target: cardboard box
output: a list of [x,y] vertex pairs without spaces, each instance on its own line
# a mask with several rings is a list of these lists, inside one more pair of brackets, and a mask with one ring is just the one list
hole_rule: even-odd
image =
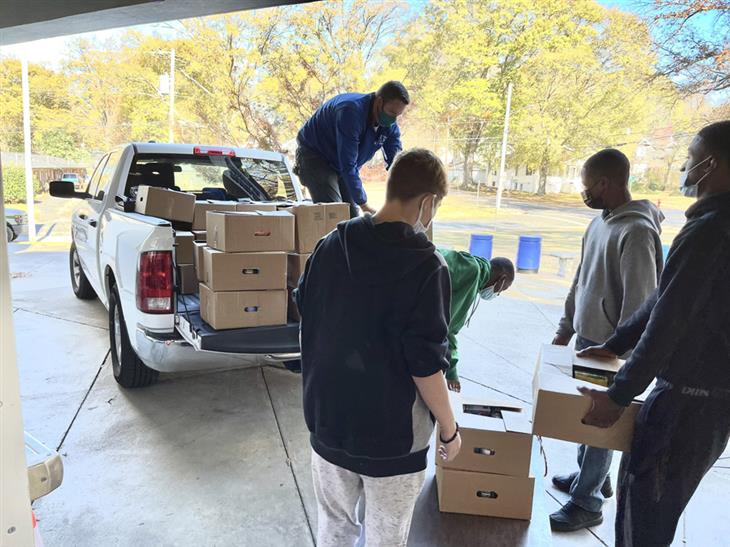
[[206,241],[206,231],[204,230],[193,230],[194,240],[197,242],[202,241]]
[[241,212],[272,211],[276,211],[278,206],[274,203],[250,202],[239,202],[236,207],[236,211]]
[[341,203],[329,203],[325,204],[298,204],[286,209],[296,217],[296,251],[300,254],[312,253],[320,239],[335,229],[338,223],[350,219],[349,204]]
[[233,201],[209,200],[195,201],[195,207],[192,230],[195,231],[206,231],[207,213],[209,211],[236,211],[237,202]]
[[196,276],[199,281],[204,281],[203,272],[203,268],[204,258],[203,251],[207,244],[204,240],[200,242],[196,241],[194,244],[195,256],[195,260],[194,260]]
[[[597,386],[573,378],[565,369],[572,370],[572,357],[568,354],[568,361],[558,365],[553,362],[558,354],[549,346],[545,346],[540,354],[533,381],[533,434],[597,447],[629,452],[632,442],[635,418],[639,411],[641,404],[635,401],[627,408],[614,426],[606,429],[583,424],[582,420],[592,405],[589,397],[581,395],[577,390],[578,385],[593,388]],[[559,366],[555,368],[550,365]]]
[[220,330],[227,329],[285,325],[287,321],[287,290],[267,291],[214,292],[204,284],[200,284],[200,312],[203,319],[215,329]]
[[195,273],[195,266],[192,264],[186,264],[182,265],[177,265],[178,279],[178,284],[181,294],[194,294],[198,293],[199,286],[199,282]]
[[301,254],[292,253],[288,254],[287,277],[287,283],[289,287],[297,288],[300,278],[305,269],[306,263],[311,254]]
[[206,246],[203,250],[203,281],[212,291],[284,290],[287,286],[287,255],[282,252],[238,253],[226,253]]
[[194,264],[194,256],[195,252],[194,245],[194,236],[192,232],[176,231],[174,237],[175,261],[176,265],[190,264]]
[[248,252],[279,251],[288,252],[294,250],[294,217],[288,212],[208,212],[207,245],[213,248],[227,252]]
[[532,513],[532,504],[535,482],[534,477],[521,477],[454,470],[437,465],[436,473],[439,507],[441,512],[466,514],[530,520]]
[[193,219],[195,203],[195,196],[189,193],[179,192],[163,188],[140,185],[138,188],[135,205],[135,212],[145,215],[152,216],[172,221],[177,221],[190,223]]
[[[456,420],[459,424],[462,443],[461,451],[453,461],[439,463],[446,469],[480,472],[525,477],[529,476],[532,447],[532,438],[531,425],[521,406],[503,402],[484,400],[471,400],[454,396],[452,400]],[[489,415],[477,415],[470,412],[482,412]]]

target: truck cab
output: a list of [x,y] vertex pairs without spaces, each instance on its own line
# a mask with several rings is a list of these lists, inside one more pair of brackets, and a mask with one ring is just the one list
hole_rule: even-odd
[[270,202],[301,202],[304,196],[285,156],[275,152],[215,146],[150,143],[133,143],[113,150],[100,159],[84,191],[77,191],[71,182],[58,181],[50,184],[51,196],[81,200],[72,217],[72,244],[68,255],[72,288],[77,297],[84,299],[98,298],[108,310],[111,354],[115,380],[124,387],[141,387],[155,382],[160,372],[170,372],[254,366],[269,362],[282,363],[299,360],[298,322],[280,326],[224,330],[215,330],[201,319],[198,295],[180,293],[175,257],[174,234],[176,230],[190,230],[190,226],[134,212],[134,199],[138,187],[144,185],[192,193],[199,199]]

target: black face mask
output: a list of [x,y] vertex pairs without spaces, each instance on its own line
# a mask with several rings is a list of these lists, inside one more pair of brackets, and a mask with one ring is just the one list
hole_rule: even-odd
[[590,208],[594,209],[598,209],[602,210],[606,208],[604,200],[600,197],[593,197],[589,190],[583,190],[581,193],[583,200],[584,204]]

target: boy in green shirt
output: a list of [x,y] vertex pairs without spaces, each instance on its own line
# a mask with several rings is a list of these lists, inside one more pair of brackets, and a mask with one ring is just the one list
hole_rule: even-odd
[[467,252],[439,249],[448,266],[451,282],[451,319],[448,331],[448,339],[450,350],[450,365],[446,375],[447,383],[450,390],[459,392],[461,387],[457,370],[458,357],[457,340],[456,336],[473,314],[478,304],[478,298],[485,300],[490,300],[509,288],[513,283],[515,275],[514,266],[509,259],[498,257],[491,260],[487,260],[481,257],[472,255]]

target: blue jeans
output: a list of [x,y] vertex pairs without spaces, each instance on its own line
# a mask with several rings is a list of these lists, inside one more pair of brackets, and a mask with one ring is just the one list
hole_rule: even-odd
[[[578,450],[578,460],[579,471],[570,488],[571,501],[575,504],[588,511],[595,512],[601,511],[604,499],[600,492],[602,486],[609,472],[613,457],[613,451],[584,445],[579,445]],[[576,340],[575,349],[578,351],[598,344],[578,336]]]

